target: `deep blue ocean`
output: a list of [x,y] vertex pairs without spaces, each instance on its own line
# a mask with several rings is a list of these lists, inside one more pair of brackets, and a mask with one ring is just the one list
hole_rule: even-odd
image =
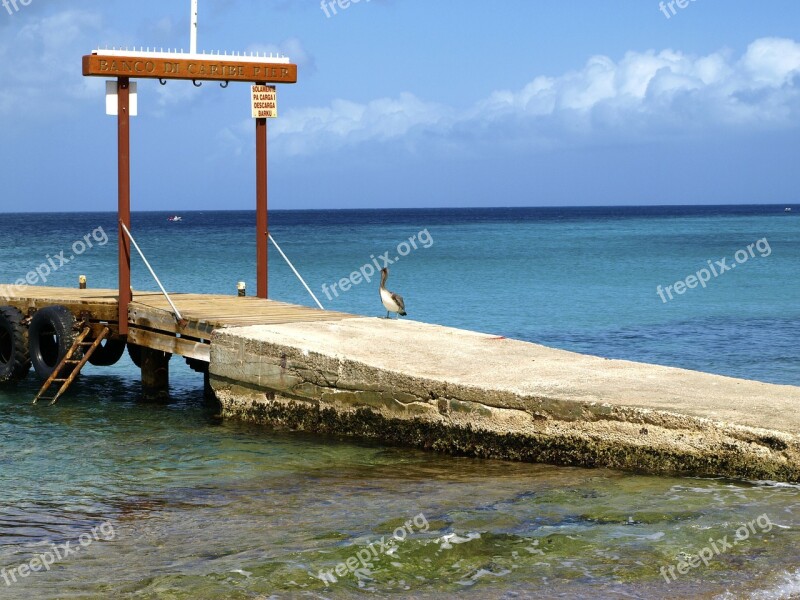
[[[112,369],[91,368],[57,407],[30,406],[37,381],[0,389],[0,569],[27,563],[49,543],[72,541],[104,522],[113,523],[116,533],[52,568],[6,585],[0,571],[0,598],[177,598],[500,597],[759,598],[788,597],[800,589],[800,495],[797,486],[687,478],[660,478],[614,472],[463,459],[349,441],[288,434],[217,420],[215,407],[202,401],[202,381],[174,357],[171,405],[155,406],[140,403],[135,370],[127,359]],[[584,353],[661,364],[787,385],[800,385],[800,207],[768,206],[271,211],[269,230],[327,309],[383,317],[374,270],[391,260],[388,287],[404,296],[410,319],[497,334]],[[166,220],[171,213],[133,213],[132,232],[169,291],[235,294],[238,280],[255,293],[255,213],[245,212],[182,212],[180,223]],[[116,288],[116,217],[114,213],[83,214],[0,214],[0,283],[12,283],[39,268],[51,286],[75,287],[82,273],[93,288]],[[327,585],[316,576],[420,513],[429,524],[363,572]],[[702,549],[711,535],[724,536],[766,514],[773,526],[669,584],[658,570]],[[270,297],[314,307],[314,302],[274,248],[270,247]],[[133,256],[133,287],[138,290],[157,289],[141,260]]]
[[[796,343],[800,333],[800,209],[786,214],[784,206],[712,207],[443,209],[403,210],[274,211],[270,216],[270,231],[326,308],[367,315],[381,315],[377,280],[363,281],[344,292],[331,286],[367,265],[384,265],[383,255],[391,260],[389,288],[404,295],[411,319],[482,331],[596,355],[662,364],[770,382],[800,385],[800,363]],[[251,294],[255,293],[255,218],[252,212],[184,212],[180,223],[167,222],[167,213],[139,213],[133,215],[133,234],[165,285],[171,291],[235,294],[237,281],[246,281]],[[48,285],[76,286],[79,273],[88,275],[91,287],[116,288],[116,240],[115,214],[0,215],[0,234],[5,255],[0,266],[0,282],[15,281],[62,249],[69,258],[72,244],[101,226],[111,239],[106,245],[90,249],[49,277]],[[270,297],[314,307],[314,302],[274,248],[270,246]],[[704,269],[711,273],[711,280],[670,299],[664,289]],[[156,285],[137,256],[133,257],[134,289],[156,289]],[[764,239],[743,264],[736,264],[735,254]],[[731,269],[715,277],[709,265],[724,259]],[[400,245],[424,231],[415,248]]]

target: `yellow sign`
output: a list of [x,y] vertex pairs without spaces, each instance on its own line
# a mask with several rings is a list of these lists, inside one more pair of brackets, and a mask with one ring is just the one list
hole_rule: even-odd
[[277,118],[278,114],[277,105],[277,95],[276,86],[252,85],[252,118]]

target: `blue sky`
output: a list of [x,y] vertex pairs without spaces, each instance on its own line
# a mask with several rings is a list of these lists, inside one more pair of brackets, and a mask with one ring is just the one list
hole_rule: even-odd
[[[285,51],[299,66],[299,83],[279,88],[280,118],[270,122],[270,208],[313,208],[790,203],[800,202],[800,4],[795,0],[686,0],[685,9],[651,0],[362,0],[327,17],[318,0],[200,0],[200,50]],[[133,45],[188,48],[190,0],[29,0],[17,10],[0,8],[0,176],[4,183],[0,211],[114,210],[116,206],[116,120],[104,115],[104,83],[81,77],[81,57],[96,47]],[[139,82],[139,116],[133,120],[133,209],[140,210],[249,209],[254,207],[254,131],[247,84],[192,86],[191,82]]]

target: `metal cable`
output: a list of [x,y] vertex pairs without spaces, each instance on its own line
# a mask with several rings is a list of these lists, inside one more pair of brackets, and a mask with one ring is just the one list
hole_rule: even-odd
[[294,273],[314,300],[321,310],[326,310],[323,306],[299,273],[285,254],[279,246],[275,241],[271,234],[268,234],[269,239],[273,244],[290,267]]
[[130,232],[124,223],[120,219],[120,224],[145,264],[172,308],[176,317],[178,322],[184,321],[181,314],[175,305],[148,261]]

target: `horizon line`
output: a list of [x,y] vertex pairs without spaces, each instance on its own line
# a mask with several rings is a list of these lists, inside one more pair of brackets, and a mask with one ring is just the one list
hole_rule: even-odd
[[[754,207],[758,206],[769,207],[800,207],[800,201],[796,203],[726,203],[692,204],[686,203],[637,205],[633,204],[607,205],[535,205],[513,206],[441,206],[419,207],[392,207],[370,208],[359,207],[343,208],[291,208],[269,209],[269,212],[315,212],[338,211],[384,211],[451,210],[493,210],[516,209],[586,209],[653,208],[704,207],[708,208],[717,207]],[[192,213],[215,212],[255,212],[257,208],[245,209],[213,209],[187,209],[131,210],[133,214],[162,213]],[[0,210],[0,214],[18,215],[23,214],[115,214],[117,210],[51,211],[44,210],[20,211],[6,211]]]

